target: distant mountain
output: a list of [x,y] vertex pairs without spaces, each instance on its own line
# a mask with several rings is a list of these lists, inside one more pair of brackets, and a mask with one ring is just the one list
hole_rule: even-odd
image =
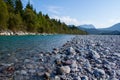
[[90,24],[87,24],[83,25],[77,26],[78,28],[85,31],[89,34],[99,34],[99,32],[95,27],[94,25]]
[[93,34],[106,35],[120,35],[120,23],[118,23],[112,26],[107,28],[97,29],[96,29],[94,25],[90,24],[88,24],[77,26],[78,28],[85,31],[89,34]]
[[109,31],[105,32],[100,33],[103,35],[120,35],[120,31]]
[[118,23],[108,28],[105,28],[105,30],[116,31],[120,31],[120,23]]
[[91,24],[84,24],[86,25],[82,25],[78,26],[78,28],[82,28],[89,29],[95,29],[95,26]]

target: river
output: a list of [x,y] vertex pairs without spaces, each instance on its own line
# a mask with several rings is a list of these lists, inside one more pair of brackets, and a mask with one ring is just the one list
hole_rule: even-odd
[[32,53],[33,54],[34,52],[34,54],[42,52],[51,52],[53,48],[59,48],[65,43],[68,41],[69,41],[75,36],[73,35],[45,35],[47,36],[39,35],[28,35],[24,36],[0,36],[0,60],[3,61],[10,56],[10,58],[12,54],[12,56],[15,55],[19,58],[24,56],[25,57]]

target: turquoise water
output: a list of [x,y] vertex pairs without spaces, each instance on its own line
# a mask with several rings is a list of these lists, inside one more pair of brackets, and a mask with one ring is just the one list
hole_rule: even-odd
[[44,36],[38,35],[30,35],[26,36],[0,36],[0,57],[2,57],[2,58],[6,56],[7,55],[14,54],[18,54],[20,56],[24,56],[26,54],[34,53],[38,53],[42,51],[45,52],[51,52],[53,48],[58,48],[62,46],[62,45],[68,41],[69,41],[75,36],[71,35],[48,35]]

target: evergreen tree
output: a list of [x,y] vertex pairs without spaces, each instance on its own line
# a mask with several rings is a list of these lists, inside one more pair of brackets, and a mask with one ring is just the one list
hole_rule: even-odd
[[12,12],[13,14],[14,10],[14,1],[16,0],[4,0],[7,6],[9,14],[10,13]]
[[26,8],[33,10],[33,6],[30,4],[30,0],[29,0],[27,6],[26,4]]
[[37,25],[36,27],[37,16],[31,9],[27,8],[26,9],[24,15],[24,19],[27,27],[27,31],[32,32],[36,31],[36,29]]
[[15,32],[21,30],[22,30],[22,23],[23,25],[22,20],[20,13],[16,14],[10,13],[9,22],[8,20],[9,25],[8,28],[13,31]]
[[18,13],[23,14],[23,6],[21,0],[16,0],[15,3],[15,13]]
[[23,9],[23,6],[21,0],[0,0],[0,31],[3,30],[7,29],[11,30],[15,32],[20,31],[34,32],[43,33],[52,33],[69,34],[86,34],[85,32],[80,30],[74,26],[70,27],[69,27],[64,23],[63,23],[59,20],[54,19],[50,19],[49,15],[47,13],[46,15],[41,12],[37,13],[35,9],[32,8],[34,7],[30,4],[30,0],[29,0],[27,6],[26,4],[26,8]]
[[7,29],[7,25],[8,15],[7,7],[3,0],[0,0],[0,30],[4,30]]

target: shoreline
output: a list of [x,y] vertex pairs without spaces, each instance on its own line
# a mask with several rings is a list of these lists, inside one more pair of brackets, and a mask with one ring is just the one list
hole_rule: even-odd
[[12,58],[14,62],[12,63],[6,64],[8,63],[0,63],[0,76],[1,74],[0,79],[7,80],[11,79],[16,80],[60,80],[119,80],[120,78],[120,54],[120,47],[115,47],[118,46],[119,46],[120,42],[119,43],[120,36],[105,36],[99,35],[101,36],[94,35],[80,36],[80,35],[75,37],[70,41],[69,41],[66,43],[60,48],[54,48],[52,52],[44,53],[46,52],[40,52],[39,54],[35,54],[33,53],[28,55],[28,58],[22,59]]
[[42,36],[47,35],[53,35],[58,33],[33,33],[20,31],[16,32],[8,31],[2,31],[1,33],[0,31],[0,36],[11,36],[18,35],[16,36],[29,35],[44,35]]

